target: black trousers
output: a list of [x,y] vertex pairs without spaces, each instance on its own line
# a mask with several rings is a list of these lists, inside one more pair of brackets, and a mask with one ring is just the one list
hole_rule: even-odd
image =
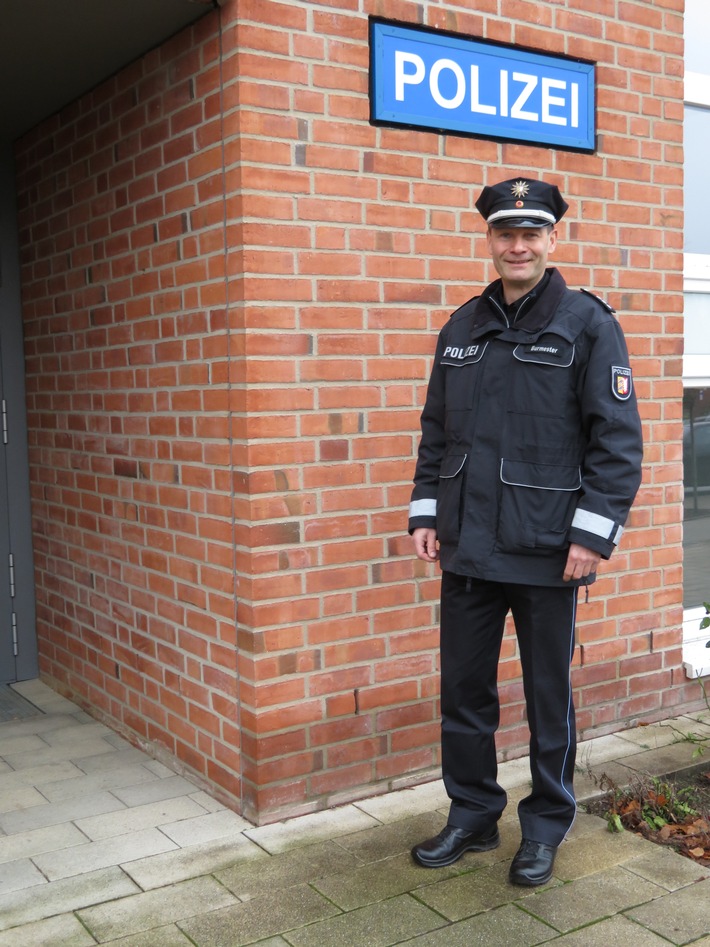
[[512,611],[518,641],[530,737],[531,792],[519,804],[518,811],[523,837],[555,846],[562,841],[574,821],[576,806],[572,787],[576,748],[575,718],[570,677],[577,598],[577,587],[553,588],[481,581],[444,571],[441,592],[442,758],[443,779],[451,802],[449,823],[475,832],[488,828],[499,819],[507,803],[506,793],[498,783],[495,738],[500,716],[497,682],[498,665],[506,615]]

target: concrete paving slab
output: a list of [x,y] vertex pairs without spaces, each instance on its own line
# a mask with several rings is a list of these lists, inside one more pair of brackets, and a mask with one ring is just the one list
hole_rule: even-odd
[[560,846],[555,863],[554,875],[562,880],[570,881],[594,874],[619,864],[626,864],[628,860],[644,853],[649,842],[629,832],[617,833],[610,833],[604,821],[599,818],[597,831],[580,838],[571,838]]
[[626,757],[623,764],[641,774],[658,775],[667,774],[691,765],[698,760],[692,759],[695,748],[693,744],[684,741]]
[[363,864],[358,858],[342,849],[335,840],[327,840],[280,854],[255,860],[245,861],[214,872],[216,878],[242,901],[260,897],[267,891],[272,892],[299,884],[311,883],[320,878],[350,877],[352,872]]
[[157,829],[146,829],[131,834],[76,846],[70,849],[34,856],[34,862],[49,880],[56,880],[121,864],[174,849],[176,845]]
[[34,865],[28,857],[0,865],[0,894],[21,890],[46,883],[46,879]]
[[7,790],[22,787],[34,786],[40,788],[43,784],[57,782],[81,777],[84,775],[81,770],[68,760],[47,765],[41,764],[18,771],[9,770],[0,775],[0,794]]
[[258,947],[291,947],[286,940],[279,936],[274,937],[259,941]]
[[598,816],[587,813],[578,809],[573,825],[568,834],[566,841],[582,838],[588,835],[595,835],[602,831],[608,833],[606,820]]
[[0,742],[0,754],[5,760],[9,761],[13,758],[23,754],[32,753],[36,754],[41,751],[46,749],[48,744],[40,737],[31,733],[29,734],[12,736],[4,735]]
[[347,805],[334,810],[327,810],[289,820],[248,830],[244,833],[267,851],[273,854],[306,844],[311,844],[316,841],[343,836],[364,829],[376,826],[378,821],[353,805]]
[[638,748],[617,734],[612,734],[584,741],[578,742],[576,758],[578,766],[582,768],[589,766],[598,766],[606,761],[623,759],[638,752]]
[[568,932],[659,897],[667,893],[665,889],[619,867],[615,867],[571,882],[556,888],[537,889],[526,906],[534,915],[562,932]]
[[261,870],[268,866],[269,857],[265,851],[242,835],[210,842],[202,843],[133,861],[122,866],[125,873],[135,881],[143,890],[151,890],[182,881],[259,860]]
[[[41,751],[43,763],[74,761],[84,772],[91,759],[101,756],[113,756],[117,753],[109,744],[99,738],[94,738],[78,743],[69,745],[63,744],[52,747],[46,745]],[[1,753],[4,759],[15,770],[25,769],[36,765],[39,751],[25,752],[18,753]]]
[[75,713],[79,712],[78,707],[72,702],[62,696],[38,679],[14,683],[13,688],[26,699],[33,703],[44,712],[50,714]]
[[380,822],[385,823],[392,822],[445,807],[448,808],[449,802],[442,779],[366,799],[360,800],[354,803],[355,807],[368,814]]
[[507,791],[523,786],[527,788],[531,787],[531,774],[528,756],[524,756],[514,760],[506,761],[500,764],[498,770],[498,783]]
[[75,798],[79,795],[83,795],[105,790],[110,790],[118,797],[115,791],[129,787],[143,785],[150,782],[160,782],[159,778],[152,773],[142,761],[135,764],[87,775],[77,768],[77,774],[76,778],[37,783],[37,788],[51,802],[59,802]]
[[186,778],[178,775],[174,775],[161,779],[156,779],[123,787],[115,788],[112,792],[127,806],[132,807],[172,798],[184,795],[188,796],[196,791],[196,786]]
[[115,749],[120,750],[128,749],[132,747],[132,745],[128,739],[120,734],[109,729],[105,738]]
[[516,905],[508,904],[438,930],[419,936],[407,942],[407,947],[530,947],[545,943],[559,936],[558,932],[536,919]]
[[[211,912],[179,923],[179,927],[199,947],[241,947],[288,931],[288,942],[293,944],[296,930],[307,925],[317,926],[318,922],[339,913],[336,907],[306,885],[298,885],[235,906]],[[338,947],[345,943],[364,945],[357,940],[350,940],[346,938],[338,942]],[[322,940],[317,947],[327,947]]]
[[204,816],[205,812],[198,804],[188,797],[181,796],[176,798],[131,808],[126,808],[110,813],[75,820],[75,824],[89,839],[96,841],[135,832],[146,828],[171,825],[181,819],[190,820],[199,815]]
[[710,867],[705,867],[690,859],[683,856],[669,848],[646,842],[643,854],[624,863],[625,868],[662,887],[669,891],[673,891],[701,880],[710,879]]
[[410,851],[413,846],[437,834],[446,824],[446,817],[436,812],[429,812],[385,825],[379,825],[338,839],[338,844],[365,862],[375,861]]
[[129,896],[141,890],[117,867],[113,867],[75,877],[47,883],[42,889],[42,898],[38,897],[34,887],[18,892],[14,892],[0,896],[0,930],[4,930],[34,921],[73,911],[86,906]]
[[182,882],[157,891],[148,892],[77,911],[78,917],[99,943],[151,930],[205,913],[217,911],[235,903],[235,897],[210,876]]
[[52,729],[43,733],[42,738],[50,746],[77,745],[85,740],[98,739],[108,743],[111,748],[115,749],[111,742],[112,732],[106,725],[97,722],[88,716],[85,723],[74,719],[68,722],[62,727]]
[[[236,836],[246,829],[252,827],[250,823],[233,812],[226,810],[210,813],[201,812],[192,817],[184,817],[179,821],[168,823],[161,823],[161,831],[181,847]],[[197,806],[193,796],[181,797]]]
[[584,927],[579,930],[566,934],[554,941],[555,947],[614,947],[668,947],[668,941],[628,919],[622,916],[616,916]]
[[395,856],[381,861],[370,863],[350,871],[344,875],[328,876],[314,880],[312,886],[344,911],[351,911],[357,908],[413,891],[425,886],[429,887],[441,881],[458,875],[456,867],[452,866],[436,869],[421,869],[408,854]]
[[638,749],[657,749],[679,741],[684,735],[699,729],[701,725],[696,721],[689,718],[682,717],[669,722],[665,721],[645,726],[641,725],[621,732],[616,735],[621,738],[637,745]]
[[417,898],[450,921],[459,921],[477,914],[518,900],[529,892],[525,889],[518,888],[509,884],[507,880],[509,865],[508,860],[471,870],[454,878],[437,882],[421,888],[417,889]]
[[40,735],[53,730],[60,729],[74,722],[76,716],[72,714],[54,714],[46,715],[42,714],[19,720],[3,722],[0,732],[0,748],[6,738],[33,734]]
[[345,944],[357,945],[357,947],[385,947],[392,944],[398,944],[407,939],[442,926],[443,919],[408,895],[403,895],[399,897],[369,905],[358,910],[291,931],[287,935],[288,941],[295,947],[341,947]]
[[30,923],[17,928],[0,933],[0,947],[95,947],[95,940],[73,914],[63,914],[58,916]]
[[710,933],[710,879],[680,889],[655,902],[643,904],[625,911],[626,916],[677,945],[687,944]]
[[0,864],[16,861],[18,859],[35,857],[44,853],[63,851],[85,844],[86,840],[85,836],[70,822],[60,824],[6,836],[0,839]]
[[77,765],[85,774],[92,774],[109,770],[120,770],[123,766],[146,762],[146,754],[137,748],[128,747],[122,750],[116,750],[109,742],[104,740],[103,744],[107,748],[107,752],[103,754],[84,755],[76,758]]
[[164,764],[157,760],[146,758],[144,765],[147,769],[157,777],[161,779],[175,775],[174,770],[172,770]]
[[11,788],[0,790],[0,813],[8,813],[14,811],[22,811],[31,807],[46,805],[46,799],[38,790],[33,787],[25,785],[16,785]]
[[81,794],[67,801],[58,803],[49,803],[45,801],[43,805],[35,805],[28,809],[9,811],[5,814],[0,815],[0,826],[6,833],[19,833],[42,827],[61,824],[85,816],[97,815],[124,809],[123,805],[113,793],[100,792]]
[[[176,924],[172,924],[160,928],[156,928],[136,934],[105,942],[105,947],[193,947],[193,943],[180,931]],[[91,944],[96,943],[92,937]],[[281,942],[287,947],[286,942]]]
[[190,798],[197,802],[208,812],[233,811],[220,802],[215,798],[204,791],[199,790],[190,794]]

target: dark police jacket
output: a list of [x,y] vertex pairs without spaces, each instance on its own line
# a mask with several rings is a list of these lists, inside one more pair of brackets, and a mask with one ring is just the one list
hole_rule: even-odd
[[618,541],[641,479],[642,446],[641,429],[624,335],[609,306],[590,294],[570,290],[557,270],[553,268],[523,301],[514,321],[500,300],[500,280],[458,309],[441,330],[421,421],[422,431],[410,508],[409,532],[420,526],[437,529],[442,570],[493,581],[560,587],[569,546],[572,541],[609,557]]

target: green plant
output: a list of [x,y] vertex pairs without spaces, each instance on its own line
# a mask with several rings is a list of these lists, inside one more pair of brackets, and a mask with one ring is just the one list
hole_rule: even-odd
[[693,790],[687,787],[679,788],[673,783],[654,776],[637,776],[626,789],[620,789],[607,777],[603,778],[602,787],[607,789],[606,803],[607,807],[605,815],[610,831],[620,832],[625,829],[638,830],[643,822],[652,830],[658,830],[669,825],[684,825],[699,814],[692,804],[693,798]]

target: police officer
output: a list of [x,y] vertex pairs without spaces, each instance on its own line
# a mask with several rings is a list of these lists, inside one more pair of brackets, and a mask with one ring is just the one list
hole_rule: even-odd
[[519,176],[484,189],[475,205],[487,223],[487,248],[500,278],[454,312],[440,333],[421,422],[422,432],[408,524],[418,558],[441,564],[441,686],[443,779],[451,801],[448,824],[440,834],[412,848],[414,861],[427,868],[453,864],[464,852],[490,850],[499,844],[497,825],[507,799],[497,780],[495,734],[499,721],[497,669],[506,614],[511,610],[516,629],[530,733],[531,791],[517,807],[523,840],[510,868],[510,882],[535,887],[551,878],[557,848],[573,824],[576,808],[573,787],[576,739],[570,675],[578,588],[593,583],[600,558],[608,559],[618,541],[641,478],[641,428],[624,336],[611,308],[587,291],[571,291],[558,271],[546,265],[557,244],[556,224],[569,207],[554,184]]

